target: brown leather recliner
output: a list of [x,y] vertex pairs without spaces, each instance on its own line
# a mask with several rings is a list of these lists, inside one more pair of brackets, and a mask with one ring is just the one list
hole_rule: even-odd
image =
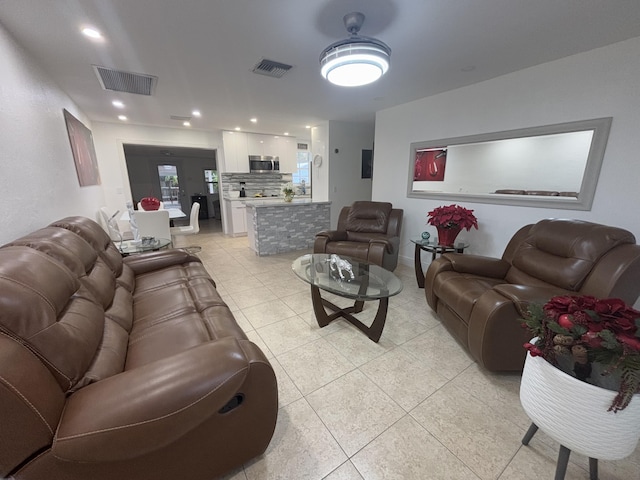
[[343,208],[340,213],[336,230],[319,232],[316,236],[314,247],[314,253],[325,253],[351,257],[381,266],[388,270],[392,271],[397,267],[403,213],[403,209],[394,209],[391,203],[366,201],[356,201],[352,206]]
[[555,295],[590,295],[599,298],[620,298],[632,306],[640,294],[640,246],[636,245],[634,235],[623,229],[576,220],[547,219],[520,229],[509,242],[501,259],[454,253],[444,255],[431,263],[425,276],[425,294],[428,303],[455,338],[468,349],[477,362],[491,371],[518,371],[522,369],[526,351],[522,346],[531,335],[521,327],[520,319],[527,305],[532,302],[543,303]]

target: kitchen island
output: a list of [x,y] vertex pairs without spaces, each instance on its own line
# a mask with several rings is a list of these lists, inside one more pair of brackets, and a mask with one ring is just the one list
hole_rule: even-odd
[[330,228],[330,201],[315,202],[310,199],[295,199],[291,202],[268,200],[255,200],[246,202],[246,216],[247,232],[250,248],[255,251],[257,255],[262,256],[312,248],[316,233]]

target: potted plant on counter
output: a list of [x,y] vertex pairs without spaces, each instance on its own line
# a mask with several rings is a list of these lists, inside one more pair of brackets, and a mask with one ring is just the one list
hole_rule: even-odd
[[461,230],[465,227],[468,232],[473,227],[478,228],[477,219],[473,213],[473,211],[453,203],[452,205],[438,207],[428,213],[428,224],[433,225],[437,228],[438,234],[438,244],[446,246],[453,246],[455,239]]
[[293,199],[295,194],[293,185],[291,182],[287,182],[289,183],[284,184],[281,189],[282,193],[283,193],[285,202],[291,202]]

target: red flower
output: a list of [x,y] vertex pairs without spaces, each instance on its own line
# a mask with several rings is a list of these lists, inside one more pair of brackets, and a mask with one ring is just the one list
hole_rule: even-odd
[[616,336],[617,340],[629,347],[633,350],[640,352],[640,338],[636,337],[633,337],[625,334],[621,334]]
[[525,343],[523,346],[530,352],[531,356],[535,357],[538,356],[543,356],[543,353],[541,349],[535,345],[534,345],[530,343]]
[[478,228],[477,219],[473,213],[473,211],[455,204],[438,207],[428,213],[428,224],[444,228],[453,228],[457,227],[464,228],[468,230],[472,227]]

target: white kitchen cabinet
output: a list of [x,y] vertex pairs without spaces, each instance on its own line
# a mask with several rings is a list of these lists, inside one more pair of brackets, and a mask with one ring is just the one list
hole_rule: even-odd
[[276,139],[275,138],[274,149],[278,152],[275,154],[279,157],[280,163],[280,172],[285,173],[295,173],[297,170],[297,142],[296,138],[286,136],[282,136]]
[[280,162],[280,172],[285,173],[294,173],[297,169],[297,141],[295,137],[258,134],[239,132],[231,132],[225,131],[223,134],[223,142],[226,172],[248,172],[249,168],[248,155],[254,155],[278,157]]
[[232,204],[232,235],[237,236],[246,234],[247,232],[246,205],[243,202],[235,201]]
[[249,172],[249,164],[248,157],[249,153],[248,148],[248,134],[241,132],[231,132],[225,131],[223,134],[223,142],[225,166],[225,171],[242,173]]

